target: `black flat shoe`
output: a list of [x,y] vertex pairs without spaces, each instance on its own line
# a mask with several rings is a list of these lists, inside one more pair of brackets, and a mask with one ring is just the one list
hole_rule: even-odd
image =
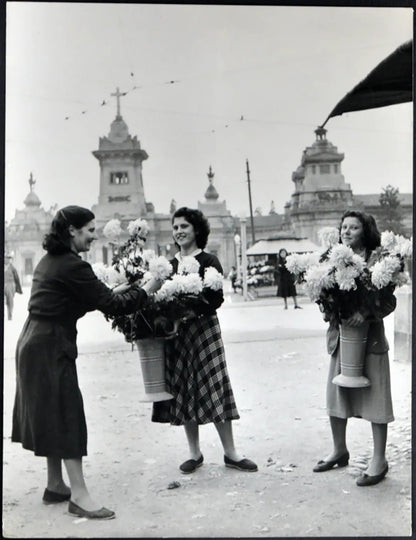
[[181,464],[179,468],[183,474],[188,474],[192,473],[203,464],[203,457],[202,453],[200,457],[196,460],[192,459],[188,460]]
[[71,494],[72,493],[64,494],[54,492],[46,488],[44,492],[42,500],[44,504],[55,504],[63,502],[70,500]]
[[357,486],[363,487],[364,486],[369,486],[378,484],[381,480],[383,480],[386,475],[388,471],[388,466],[387,462],[385,467],[381,473],[377,475],[368,475],[364,473],[358,478],[356,482]]
[[250,459],[244,458],[242,460],[238,461],[231,460],[231,459],[224,455],[224,458],[225,466],[230,468],[234,468],[241,471],[248,472],[256,472],[258,469],[257,465],[252,461]]
[[322,472],[327,471],[331,469],[336,465],[338,465],[338,467],[344,467],[348,465],[350,455],[348,451],[341,456],[337,459],[328,461],[320,460],[313,469],[313,472]]
[[70,499],[68,507],[68,513],[75,516],[80,517],[84,517],[90,519],[102,519],[107,520],[115,518],[115,512],[103,507],[101,509],[93,511],[89,511],[85,510],[77,505],[72,501]]

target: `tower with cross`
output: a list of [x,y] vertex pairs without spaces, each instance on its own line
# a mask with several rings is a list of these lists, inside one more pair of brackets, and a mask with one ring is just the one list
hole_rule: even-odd
[[116,116],[111,124],[108,136],[100,137],[98,150],[91,152],[99,162],[100,168],[100,178],[98,204],[94,205],[93,209],[98,227],[102,226],[109,220],[117,216],[122,216],[125,221],[145,217],[148,213],[149,206],[145,199],[142,169],[143,161],[149,157],[146,151],[142,149],[137,136],[132,137],[129,133],[128,127],[121,114],[120,98],[127,94],[118,88],[111,95],[116,98]]
[[116,97],[117,103],[117,112],[116,119],[120,119],[121,118],[120,109],[120,97],[125,96],[126,94],[126,92],[121,92],[119,91],[119,87],[117,87],[115,93],[111,93],[111,97],[112,96]]

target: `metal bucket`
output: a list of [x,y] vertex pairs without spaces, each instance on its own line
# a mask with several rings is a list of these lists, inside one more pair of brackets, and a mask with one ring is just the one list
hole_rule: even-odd
[[147,338],[145,339],[137,340],[136,343],[138,349],[145,391],[145,396],[139,401],[150,402],[154,402],[172,399],[173,397],[170,393],[166,392],[165,383],[165,338]]
[[340,353],[341,373],[333,378],[332,382],[340,386],[352,388],[363,388],[371,385],[369,379],[363,375],[367,338],[369,323],[367,322],[357,327],[340,324]]

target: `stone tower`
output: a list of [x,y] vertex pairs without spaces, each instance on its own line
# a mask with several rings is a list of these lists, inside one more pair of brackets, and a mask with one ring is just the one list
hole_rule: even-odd
[[96,216],[97,228],[102,227],[109,219],[122,216],[126,221],[140,217],[145,217],[147,213],[142,174],[142,162],[148,158],[147,153],[142,149],[136,135],[132,138],[128,131],[128,127],[120,114],[120,97],[126,95],[118,90],[112,94],[117,100],[117,114],[111,125],[108,137],[99,137],[99,149],[92,152],[99,162],[100,166],[100,180],[98,204],[93,206],[92,210]]
[[226,201],[219,201],[219,195],[214,185],[214,178],[215,174],[210,166],[207,174],[208,180],[208,186],[204,195],[204,202],[198,201],[198,208],[207,218],[210,224],[211,231],[208,240],[206,251],[217,255],[226,273],[228,272],[235,260],[234,249],[235,249],[234,242],[234,220],[226,205]]
[[319,244],[317,233],[319,229],[325,226],[338,226],[342,212],[353,205],[352,191],[349,184],[347,184],[341,171],[341,163],[344,158],[344,154],[338,152],[337,148],[326,139],[326,129],[319,127],[315,130],[316,138],[315,142],[304,150],[299,167],[292,173],[292,180],[296,186],[290,202],[286,204],[285,209],[286,217],[290,219],[292,226],[297,236],[306,237]]

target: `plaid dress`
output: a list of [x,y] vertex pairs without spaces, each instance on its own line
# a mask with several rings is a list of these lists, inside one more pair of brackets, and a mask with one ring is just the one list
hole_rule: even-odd
[[[189,422],[197,422],[198,424],[215,423],[239,418],[227,369],[221,331],[217,316],[215,313],[201,315],[181,326],[177,337],[166,342],[166,389],[175,397],[171,400],[153,403],[152,422],[169,422],[173,425],[182,425]],[[203,267],[204,255],[209,255],[202,252],[200,257],[196,257]]]

